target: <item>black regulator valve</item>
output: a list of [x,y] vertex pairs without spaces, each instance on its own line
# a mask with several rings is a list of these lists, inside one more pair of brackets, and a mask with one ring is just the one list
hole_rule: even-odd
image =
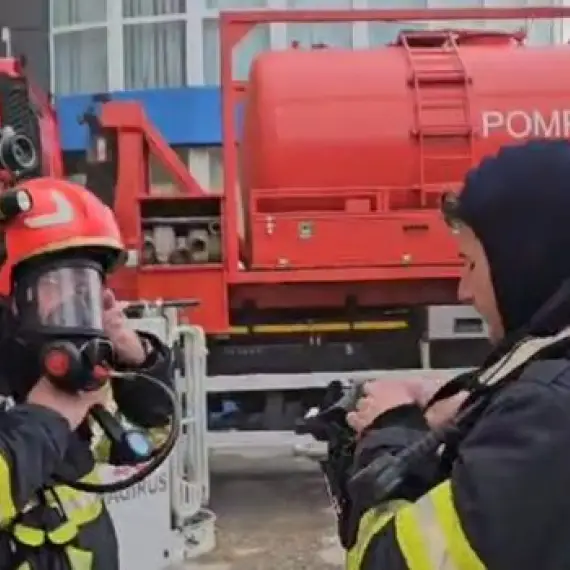
[[84,356],[73,342],[61,340],[51,342],[44,347],[41,359],[44,373],[49,380],[60,389],[71,393],[95,390],[103,386],[109,377],[110,371],[101,364],[96,364],[92,367],[87,367],[84,361]]

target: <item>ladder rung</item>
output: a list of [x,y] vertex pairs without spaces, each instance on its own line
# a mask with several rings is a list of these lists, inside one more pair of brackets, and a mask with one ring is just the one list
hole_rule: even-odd
[[431,55],[419,56],[421,57],[414,56],[411,60],[414,66],[423,65],[428,65],[433,66],[434,64],[445,65],[449,65],[453,66],[458,65],[458,61],[456,57],[451,57],[447,54],[429,54]]
[[447,75],[458,74],[465,75],[463,69],[453,66],[445,66],[440,65],[436,66],[426,66],[425,68],[417,65],[414,69],[414,74],[419,75]]
[[432,99],[432,100],[424,98],[419,101],[419,104],[422,110],[432,111],[433,110],[454,110],[465,111],[465,102],[463,101],[455,100],[443,101],[439,99]]
[[424,154],[424,160],[435,161],[463,161],[468,160],[466,161],[471,161],[471,155],[434,155]]
[[429,138],[449,136],[466,137],[471,135],[472,131],[471,126],[439,126],[427,127],[423,125],[419,132],[420,137]]
[[421,47],[414,47],[408,50],[411,57],[431,57],[442,56],[453,57],[456,53],[452,50],[447,48]]
[[432,64],[435,62],[441,62],[445,64],[451,64],[456,65],[458,62],[458,60],[454,53],[440,52],[427,52],[429,53],[422,54],[412,53],[410,59],[413,64]]
[[460,74],[465,75],[464,71],[462,68],[450,65],[443,65],[439,61],[437,65],[415,66],[413,72],[416,75],[432,75],[436,74],[439,75]]
[[415,79],[421,84],[467,84],[467,78],[465,74],[461,73],[444,73],[439,72],[431,74],[415,74]]
[[424,73],[429,74],[434,73],[441,74],[456,73],[460,73],[464,74],[464,70],[460,67],[459,67],[454,63],[437,61],[439,62],[426,62],[426,65],[414,65],[414,73]]

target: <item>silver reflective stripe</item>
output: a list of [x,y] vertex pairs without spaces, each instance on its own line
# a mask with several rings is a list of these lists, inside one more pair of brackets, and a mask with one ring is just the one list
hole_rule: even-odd
[[74,511],[85,509],[98,502],[99,498],[97,494],[83,492],[79,493],[78,492],[76,497],[64,501],[60,499],[61,505],[66,515],[70,516]]
[[533,357],[546,348],[564,340],[570,338],[570,326],[552,336],[540,337],[532,337],[516,345],[500,359],[491,366],[483,370],[479,376],[479,381],[485,385],[494,385],[499,383],[515,370],[529,362]]
[[434,570],[459,570],[450,557],[446,538],[437,520],[436,508],[432,499],[429,494],[417,501],[413,507],[413,511],[423,537],[429,558],[431,562],[430,568]]
[[[84,492],[77,492],[77,496],[74,498],[63,500],[58,493],[58,501],[57,505],[51,496],[48,500],[49,506],[59,507],[60,505],[64,512],[69,518],[73,512],[87,508],[99,501],[99,498],[97,494]],[[33,499],[26,504],[26,506],[22,509],[22,513],[26,513],[37,507],[40,503],[37,499]],[[53,490],[50,493],[55,494]]]

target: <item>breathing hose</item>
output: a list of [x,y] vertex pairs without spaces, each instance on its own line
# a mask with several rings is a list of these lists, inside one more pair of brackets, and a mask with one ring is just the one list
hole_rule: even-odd
[[143,380],[152,384],[158,388],[167,396],[172,408],[172,413],[167,437],[163,443],[154,449],[142,449],[142,447],[151,445],[146,437],[139,430],[126,430],[115,416],[102,406],[97,406],[91,410],[91,416],[101,427],[106,436],[111,440],[111,444],[116,443],[128,446],[135,456],[140,456],[127,464],[137,469],[134,473],[124,479],[105,483],[99,483],[82,480],[78,481],[69,479],[63,476],[57,476],[57,482],[80,491],[105,494],[122,491],[140,482],[158,469],[165,461],[174,447],[179,436],[181,427],[181,410],[179,401],[174,390],[150,375],[138,372],[134,373],[123,373],[113,372],[110,377],[128,382]]

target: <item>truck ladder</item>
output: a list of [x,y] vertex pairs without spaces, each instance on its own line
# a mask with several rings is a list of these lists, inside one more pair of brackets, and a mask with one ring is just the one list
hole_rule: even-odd
[[[409,82],[414,94],[415,128],[411,134],[418,140],[420,165],[420,199],[421,207],[427,207],[427,196],[433,192],[442,193],[444,181],[455,180],[458,186],[465,173],[474,163],[474,133],[472,125],[469,89],[471,82],[461,58],[455,38],[455,33],[451,31],[429,31],[413,32],[402,32],[400,40],[405,50],[411,71]],[[449,181],[446,186],[449,190]]]

